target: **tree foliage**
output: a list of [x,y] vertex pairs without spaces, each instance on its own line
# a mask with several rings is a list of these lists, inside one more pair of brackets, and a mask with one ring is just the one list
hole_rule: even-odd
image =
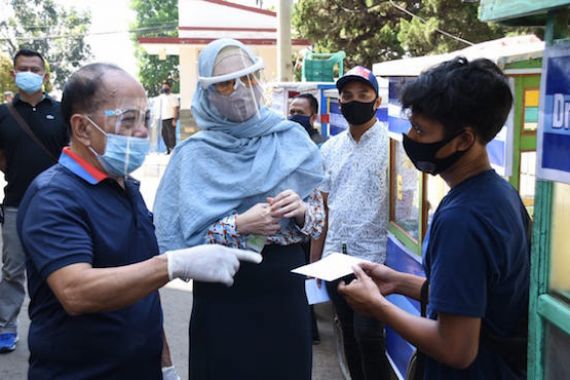
[[[442,34],[437,28],[462,39],[475,43],[502,37],[509,33],[529,32],[529,29],[508,29],[498,25],[480,22],[477,16],[478,4],[467,3],[457,0],[324,0],[298,0],[294,7],[293,23],[301,37],[309,39],[317,51],[330,52],[344,50],[347,54],[348,68],[358,64],[370,67],[373,63],[396,59],[405,55],[416,56],[448,52],[469,46],[468,44]],[[402,8],[419,17],[414,17],[398,8]]]
[[478,21],[478,3],[465,3],[455,0],[423,0],[416,14],[426,22],[422,22],[419,18],[405,18],[401,20],[398,35],[398,39],[406,51],[413,56],[419,56],[434,53],[438,54],[465,48],[467,45],[459,40],[451,38],[437,31],[438,28],[457,37],[476,43],[504,37],[510,30],[495,24]]
[[401,56],[404,52],[397,39],[397,33],[402,13],[390,5],[386,0],[371,6],[368,1],[310,0],[298,0],[294,6],[293,25],[301,37],[309,39],[318,52],[331,52],[343,50],[347,53],[348,67],[358,64],[369,66],[375,62],[395,59]]
[[0,49],[11,57],[21,48],[28,48],[40,52],[46,60],[49,66],[50,76],[56,88],[62,88],[67,78],[91,56],[89,44],[85,43],[84,38],[91,22],[90,12],[80,12],[73,8],[66,8],[57,4],[52,0],[11,0],[3,10],[4,15],[12,15],[0,21]]
[[[15,87],[14,82],[10,74],[12,67],[12,62],[11,58],[4,54],[0,53],[0,96],[2,96],[5,91],[9,91],[16,92],[17,89]],[[2,98],[0,98],[0,103],[2,103]]]
[[[178,32],[178,5],[177,0],[131,0],[131,8],[137,12],[136,21],[134,27],[137,31],[134,38],[136,43],[137,38],[142,37],[176,37]],[[172,87],[173,92],[179,92],[179,77],[178,73],[179,61],[179,56],[168,56],[163,61],[158,55],[150,55],[145,52],[139,47],[136,52],[139,69],[139,79],[150,96],[157,96],[161,87],[161,83],[165,80],[170,80],[173,86]]]

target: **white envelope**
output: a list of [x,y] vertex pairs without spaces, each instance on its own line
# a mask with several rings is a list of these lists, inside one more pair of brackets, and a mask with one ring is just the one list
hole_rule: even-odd
[[360,263],[370,261],[335,252],[328,256],[314,263],[306,265],[293,269],[292,272],[328,281],[333,281],[339,278],[353,273],[352,267]]
[[317,279],[306,279],[305,282],[305,287],[307,300],[309,305],[326,302],[330,300],[330,298],[325,285],[322,281],[319,288],[317,284]]

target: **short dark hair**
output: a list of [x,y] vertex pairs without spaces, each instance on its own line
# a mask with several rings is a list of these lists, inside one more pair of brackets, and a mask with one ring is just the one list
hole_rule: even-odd
[[484,144],[492,140],[502,128],[508,116],[513,102],[513,98],[507,78],[496,64],[487,59],[477,59],[470,62],[464,57],[457,57],[419,74],[418,78],[405,87],[400,98],[403,110],[409,110],[414,114],[423,116],[441,123],[444,127],[447,137],[467,127],[471,127]]
[[93,63],[82,67],[72,75],[66,83],[64,87],[61,103],[61,109],[62,115],[71,135],[71,127],[69,122],[73,114],[78,113],[89,113],[98,109],[106,100],[100,94],[103,84],[102,77],[110,71],[120,71],[125,72],[123,69],[116,65],[108,63]]
[[13,65],[15,68],[17,59],[21,56],[30,57],[37,57],[41,60],[43,68],[45,69],[45,61],[42,55],[38,52],[30,49],[25,48],[21,48],[15,55],[13,59]]
[[295,100],[297,98],[306,99],[309,103],[311,110],[314,114],[318,114],[318,109],[319,107],[317,99],[312,94],[308,93],[304,93],[294,97]]

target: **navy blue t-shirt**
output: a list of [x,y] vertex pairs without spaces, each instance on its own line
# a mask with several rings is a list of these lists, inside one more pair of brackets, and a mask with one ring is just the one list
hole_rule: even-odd
[[[47,277],[56,270],[75,263],[89,263],[95,268],[123,266],[147,260],[159,253],[151,215],[145,205],[135,180],[126,180],[124,190],[112,179],[95,180],[76,162],[68,156],[64,149],[60,162],[37,177],[28,190],[19,208],[18,229],[27,257],[28,286],[30,297],[29,313],[31,321],[28,340],[30,351],[29,379],[162,379],[160,358],[162,349],[162,314],[158,292],[154,292],[130,306],[114,311],[72,316],[68,315],[46,282]],[[108,294],[110,300],[115,294]]]
[[[512,336],[528,309],[530,265],[529,238],[529,216],[515,189],[494,171],[490,170],[466,180],[455,187],[444,197],[433,218],[429,233],[429,239],[424,257],[424,268],[430,284],[428,315],[431,319],[437,319],[438,313],[481,318],[492,333],[501,336]],[[425,379],[462,379],[520,379],[499,355],[491,352],[480,344],[478,356],[467,369],[461,370],[446,366],[430,358],[426,357]]]

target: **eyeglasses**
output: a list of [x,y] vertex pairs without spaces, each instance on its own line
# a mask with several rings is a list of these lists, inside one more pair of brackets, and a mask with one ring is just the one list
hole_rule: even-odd
[[236,79],[229,80],[213,84],[214,89],[219,93],[223,95],[228,95],[234,92],[240,84],[241,85],[250,88],[259,83],[260,74],[258,70],[257,72],[240,77]]
[[141,125],[148,129],[150,125],[151,116],[149,110],[143,109],[117,109],[113,110],[104,110],[102,112],[105,117],[105,128],[112,125],[114,128],[114,133],[120,135],[129,136],[133,135],[134,131]]

